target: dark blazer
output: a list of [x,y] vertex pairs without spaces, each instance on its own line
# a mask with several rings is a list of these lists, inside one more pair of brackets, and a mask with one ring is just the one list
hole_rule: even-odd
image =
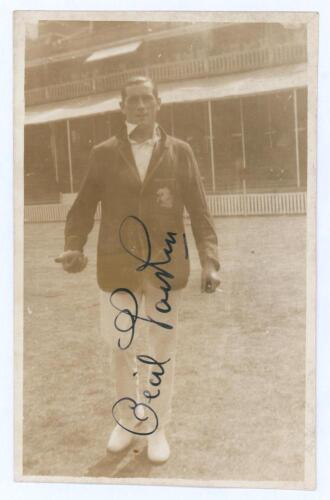
[[[127,136],[127,130],[125,125],[117,135],[94,147],[91,152],[89,169],[78,194],[68,214],[65,229],[65,250],[82,250],[94,223],[94,217],[98,202],[101,202],[101,220],[98,240],[97,271],[98,284],[102,290],[109,291],[118,288],[136,289],[143,280],[148,280],[158,287],[162,284],[156,275],[157,269],[145,262],[159,262],[158,267],[167,273],[165,277],[172,289],[179,289],[186,285],[189,273],[189,258],[183,222],[184,206],[189,213],[193,232],[202,266],[211,261],[218,271],[217,237],[207,205],[204,191],[196,161],[190,145],[169,135],[159,126],[160,139],[154,148],[145,179],[141,182]],[[137,270],[144,263],[144,269]]]

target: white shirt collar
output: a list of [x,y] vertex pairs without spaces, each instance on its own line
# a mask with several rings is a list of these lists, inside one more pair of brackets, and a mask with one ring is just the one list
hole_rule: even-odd
[[153,131],[153,136],[142,143],[138,143],[133,139],[130,138],[130,134],[134,131],[138,124],[129,123],[126,119],[125,123],[127,128],[127,133],[129,142],[133,144],[146,144],[144,143],[151,144],[155,144],[159,139],[158,123],[155,123]]

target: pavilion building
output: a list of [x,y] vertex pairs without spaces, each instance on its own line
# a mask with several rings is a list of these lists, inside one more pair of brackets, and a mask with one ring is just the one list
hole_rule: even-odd
[[302,25],[285,25],[277,23],[223,23],[103,22],[39,22],[37,37],[26,40],[25,101],[26,106],[24,143],[25,215],[26,221],[63,220],[86,172],[91,147],[117,132],[124,120],[119,108],[120,88],[133,75],[148,75],[157,82],[162,103],[158,121],[167,132],[190,143],[196,155],[212,213],[216,215],[231,215],[305,213],[307,180],[307,66],[306,27]]

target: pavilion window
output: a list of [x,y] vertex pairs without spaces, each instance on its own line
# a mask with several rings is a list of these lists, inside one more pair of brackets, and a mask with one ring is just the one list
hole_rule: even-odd
[[110,137],[111,133],[111,117],[110,113],[105,113],[103,114],[97,114],[92,117],[94,121],[93,126],[93,139],[94,145],[104,141]]
[[240,101],[236,98],[230,98],[212,102],[213,148],[214,152],[215,174],[215,182],[217,192],[226,193],[241,193],[243,189],[243,181],[242,177],[243,167],[243,146],[241,124]]
[[208,102],[191,102],[187,103],[179,103],[173,104],[173,132],[175,136],[184,140],[190,144],[194,152],[205,188],[208,192],[212,190],[212,175],[210,149],[210,139],[208,107]]
[[308,99],[307,94],[307,88],[301,88],[296,90],[297,114],[297,136],[298,144],[299,162],[300,182],[302,187],[306,189],[307,183],[307,103]]
[[57,181],[52,147],[51,130],[50,125],[48,124],[34,125],[25,127],[24,142],[24,179],[25,203],[46,203],[51,200],[57,201],[59,190]]
[[254,96],[243,98],[243,110],[245,129],[246,161],[246,181],[247,191],[253,192],[264,191],[288,191],[297,189],[297,173],[294,113],[294,95],[292,90]]
[[158,122],[161,127],[165,130],[167,134],[172,135],[173,135],[173,129],[174,125],[173,116],[173,106],[174,105],[171,104],[167,105],[163,105],[158,113]]
[[77,192],[86,173],[87,172],[89,155],[94,143],[94,123],[93,116],[71,120],[70,121],[70,136],[71,142],[70,146],[71,152],[72,171],[73,183],[73,192]]
[[110,118],[111,135],[116,135],[123,126],[125,121],[125,118],[122,113],[118,110],[111,113]]
[[54,140],[56,149],[57,169],[58,180],[59,186],[59,191],[62,193],[68,193],[71,191],[70,180],[69,159],[66,121],[59,121],[53,123],[53,129],[55,140]]

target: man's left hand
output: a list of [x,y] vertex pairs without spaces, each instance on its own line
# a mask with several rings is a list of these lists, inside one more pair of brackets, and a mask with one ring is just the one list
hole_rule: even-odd
[[201,290],[202,292],[211,293],[215,292],[216,288],[220,285],[220,279],[219,274],[216,270],[213,265],[207,265],[203,267],[202,271],[201,286]]

